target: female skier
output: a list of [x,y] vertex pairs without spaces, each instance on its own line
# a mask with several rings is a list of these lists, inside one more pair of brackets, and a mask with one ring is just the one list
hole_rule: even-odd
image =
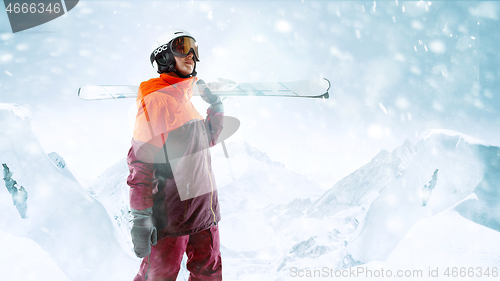
[[[218,226],[220,215],[215,181],[211,166],[210,147],[215,145],[222,128],[223,118],[223,106],[220,98],[212,94],[196,76],[196,64],[199,60],[198,47],[194,37],[184,30],[174,29],[163,33],[154,43],[150,58],[151,63],[160,76],[141,83],[139,88],[137,100],[138,109],[131,147],[127,159],[130,173],[126,181],[130,187],[130,204],[133,217],[132,238],[135,254],[143,259],[139,271],[134,281],[176,280],[183,254],[187,254],[187,268],[190,272],[190,280],[222,280],[222,270]],[[195,87],[200,87],[203,99],[210,104],[206,120],[199,114],[190,101]]]

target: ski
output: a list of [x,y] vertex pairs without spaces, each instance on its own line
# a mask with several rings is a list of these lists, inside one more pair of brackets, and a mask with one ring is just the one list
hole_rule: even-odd
[[[251,83],[238,83],[223,79],[219,79],[219,82],[211,83],[206,84],[213,94],[223,97],[252,96],[292,97],[313,98],[319,98],[328,99],[329,95],[330,83],[328,79],[324,78],[323,79],[301,80],[293,81],[273,82]],[[79,89],[78,95],[81,99],[89,101],[93,100],[118,99],[125,98],[137,98],[138,86],[130,85],[103,85],[101,86],[84,86]],[[193,95],[198,95],[200,94],[196,87],[194,87]]]

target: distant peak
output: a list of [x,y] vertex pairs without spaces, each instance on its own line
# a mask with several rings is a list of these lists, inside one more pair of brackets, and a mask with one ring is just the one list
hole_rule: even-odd
[[244,140],[240,140],[242,141],[231,142],[227,144],[228,151],[229,157],[232,157],[240,154],[244,154],[257,160],[263,162],[276,166],[283,167],[284,169],[285,165],[282,163],[277,161],[273,161],[267,154],[252,146]]
[[27,109],[17,104],[13,103],[0,103],[0,111],[9,111],[13,113],[16,116],[22,119],[23,121],[27,119],[31,119],[31,112]]
[[424,141],[436,135],[453,136],[458,136],[462,138],[465,141],[470,144],[479,144],[489,146],[491,146],[484,141],[473,137],[472,137],[463,133],[445,129],[430,129],[420,134],[419,139]]

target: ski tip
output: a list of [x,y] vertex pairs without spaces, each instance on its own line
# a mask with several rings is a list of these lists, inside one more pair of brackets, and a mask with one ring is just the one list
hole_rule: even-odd
[[328,88],[327,88],[325,93],[322,95],[316,97],[324,99],[329,99],[329,92],[331,85],[330,81],[326,78],[322,78],[328,82]]
[[88,101],[92,100],[90,99],[87,97],[86,97],[85,93],[85,89],[82,89],[85,87],[80,87],[78,90],[78,97],[82,100]]
[[326,78],[322,78],[328,82],[328,87],[326,91],[328,93],[330,89],[331,85],[330,81]]

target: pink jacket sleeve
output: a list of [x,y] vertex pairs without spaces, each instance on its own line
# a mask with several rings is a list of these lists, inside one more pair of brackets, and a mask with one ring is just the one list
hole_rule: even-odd
[[153,175],[154,171],[153,167],[155,155],[161,149],[149,143],[138,142],[132,138],[132,146],[129,151],[127,158],[127,162],[130,174],[127,179],[127,183],[130,187],[130,205],[132,209],[139,210],[143,210],[153,206],[153,191],[155,184]]
[[206,127],[209,139],[209,143],[210,147],[214,146],[217,142],[217,140],[223,128],[223,122],[224,114],[225,113],[214,110],[210,107],[207,111]]

